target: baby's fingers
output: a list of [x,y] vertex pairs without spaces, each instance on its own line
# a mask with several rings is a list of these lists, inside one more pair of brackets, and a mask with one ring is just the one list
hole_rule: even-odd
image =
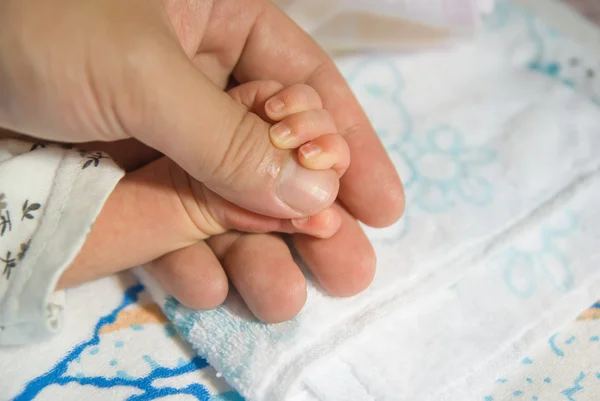
[[308,169],[319,170],[324,170],[332,168],[337,172],[340,177],[345,173],[350,163],[350,151],[346,141],[339,134],[331,134],[322,136],[302,145],[298,151],[298,157],[301,164]]
[[249,212],[234,205],[225,203],[225,209],[220,211],[215,211],[212,215],[219,215],[217,218],[225,229],[258,234],[276,232],[293,234],[298,233],[320,238],[328,238],[334,235],[339,229],[341,222],[341,216],[337,210],[330,208],[309,217],[293,219],[278,219],[264,216]]
[[298,147],[307,142],[324,135],[338,132],[332,117],[327,111],[321,109],[301,112],[287,117],[283,120],[271,127],[269,134],[273,145],[281,149],[293,149]]
[[309,217],[291,220],[291,223],[294,227],[296,232],[319,238],[330,238],[338,231],[341,225],[341,216],[338,211],[332,208],[329,208],[315,215]]
[[279,121],[288,116],[310,110],[322,109],[322,102],[318,93],[310,86],[303,84],[296,84],[282,90],[268,100],[265,104],[265,113],[272,121]]

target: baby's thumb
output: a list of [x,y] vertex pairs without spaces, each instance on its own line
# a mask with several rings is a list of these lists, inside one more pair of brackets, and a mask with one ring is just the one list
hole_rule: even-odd
[[314,171],[302,168],[291,152],[280,150],[271,145],[268,133],[269,124],[250,112],[215,85],[194,66],[182,52],[173,52],[150,66],[146,65],[147,76],[142,77],[143,89],[139,103],[144,109],[140,123],[131,130],[131,135],[162,152],[178,164],[192,176],[223,197],[239,206],[254,212],[277,218],[292,218],[314,214],[331,205],[336,197],[340,184],[334,171]]

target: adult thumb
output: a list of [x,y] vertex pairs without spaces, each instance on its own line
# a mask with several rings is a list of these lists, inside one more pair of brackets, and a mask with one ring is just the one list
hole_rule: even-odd
[[334,170],[316,171],[305,169],[298,162],[293,152],[278,149],[271,145],[268,133],[270,125],[235,101],[203,75],[181,51],[173,51],[157,60],[145,64],[144,72],[139,74],[138,96],[128,107],[139,110],[132,114],[138,115],[137,122],[129,129],[131,136],[162,152],[178,164],[192,176],[223,197],[241,207],[260,214],[280,218],[292,218],[310,215],[325,209],[335,201],[339,187],[339,180]]

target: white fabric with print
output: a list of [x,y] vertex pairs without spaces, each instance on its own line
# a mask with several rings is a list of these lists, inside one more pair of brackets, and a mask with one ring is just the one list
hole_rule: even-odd
[[594,302],[600,292],[600,212],[600,94],[595,85],[600,54],[575,44],[511,2],[499,2],[496,12],[485,19],[486,33],[451,48],[401,55],[372,55],[337,59],[338,65],[357,95],[403,179],[407,198],[406,214],[400,222],[384,230],[367,230],[378,256],[377,274],[369,290],[348,300],[330,297],[311,281],[304,310],[293,320],[279,325],[265,325],[252,319],[235,294],[218,310],[206,312],[191,311],[164,294],[147,274],[143,279],[179,332],[249,401],[292,400],[346,400],[385,401],[416,400],[457,401],[470,400],[510,362],[525,356],[526,350]]
[[0,344],[16,344],[38,341],[59,330],[63,305],[61,294],[54,291],[58,278],[78,253],[94,221],[106,199],[124,173],[110,158],[98,152],[81,152],[65,147],[22,141],[14,139],[2,139],[0,143]]

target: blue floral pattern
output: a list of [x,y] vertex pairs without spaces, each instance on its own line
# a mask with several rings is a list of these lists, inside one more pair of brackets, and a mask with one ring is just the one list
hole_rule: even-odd
[[[444,124],[425,130],[416,128],[414,118],[405,105],[402,99],[403,77],[394,60],[385,58],[369,58],[362,61],[346,77],[361,101],[379,136],[386,147],[392,161],[401,175],[407,195],[407,202],[410,206],[405,216],[393,226],[382,230],[367,230],[372,240],[389,244],[395,242],[409,232],[411,221],[417,213],[431,213],[438,214],[452,211],[457,204],[464,203],[476,207],[488,205],[494,200],[494,186],[486,179],[485,168],[496,160],[496,151],[488,147],[471,145],[460,131],[451,126]],[[380,82],[393,83],[384,87]]]
[[574,278],[567,254],[561,250],[560,243],[570,236],[577,232],[578,224],[578,217],[572,213],[567,213],[557,222],[553,222],[541,227],[539,231],[521,241],[524,244],[513,245],[492,260],[492,266],[501,268],[505,284],[514,295],[523,298],[529,298],[534,295],[537,286],[542,281],[551,286],[554,290],[564,292],[572,288]]

